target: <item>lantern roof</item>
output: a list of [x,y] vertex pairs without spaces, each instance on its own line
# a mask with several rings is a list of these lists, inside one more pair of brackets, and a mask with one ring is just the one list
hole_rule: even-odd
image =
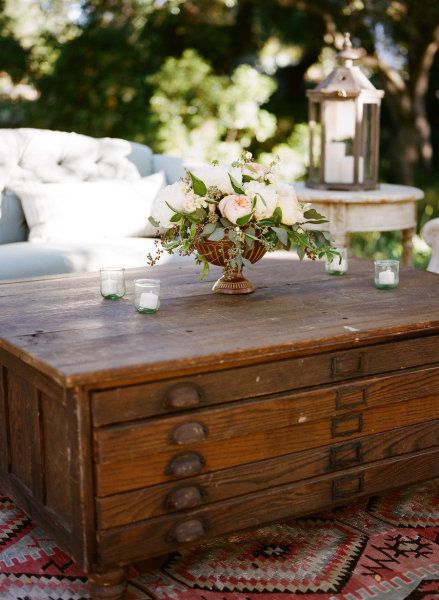
[[366,96],[370,98],[381,98],[384,94],[384,90],[377,90],[357,65],[354,65],[354,61],[359,59],[361,55],[360,51],[353,48],[349,33],[345,33],[342,51],[337,54],[339,65],[319,84],[312,90],[307,90],[307,95],[311,97],[323,97],[354,98],[360,96]]

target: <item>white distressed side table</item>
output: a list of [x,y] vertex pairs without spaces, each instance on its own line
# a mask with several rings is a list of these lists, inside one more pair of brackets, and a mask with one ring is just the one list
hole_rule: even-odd
[[303,182],[293,184],[300,202],[311,202],[314,208],[329,219],[328,223],[309,227],[320,230],[329,231],[333,238],[334,245],[338,247],[347,247],[349,233],[402,230],[403,236],[403,259],[406,266],[412,262],[412,238],[416,230],[416,202],[424,197],[423,191],[415,187],[387,184],[381,184],[376,190],[355,191],[319,190],[306,187]]

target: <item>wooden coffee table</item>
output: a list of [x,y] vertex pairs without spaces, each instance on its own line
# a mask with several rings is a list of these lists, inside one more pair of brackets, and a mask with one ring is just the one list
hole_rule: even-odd
[[214,295],[209,290],[218,273],[213,271],[208,282],[200,283],[198,270],[190,265],[157,267],[153,274],[162,279],[163,303],[158,315],[138,315],[132,305],[132,279],[146,274],[146,269],[128,272],[128,297],[117,303],[100,299],[97,275],[69,276],[0,284],[0,486],[77,561],[90,576],[92,598],[123,599],[126,565],[179,549],[189,543],[271,521],[305,514],[360,497],[439,476],[439,275],[403,268],[400,288],[390,293],[374,289],[371,263],[354,262],[347,277],[330,278],[321,264],[266,258],[250,274],[258,289],[254,295],[238,297]]

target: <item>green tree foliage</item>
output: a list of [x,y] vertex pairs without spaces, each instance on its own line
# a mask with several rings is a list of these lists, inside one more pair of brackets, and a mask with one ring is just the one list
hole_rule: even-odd
[[14,34],[13,24],[7,14],[5,0],[0,0],[0,72],[7,73],[12,80],[17,82],[23,79],[26,75],[28,64],[28,53]]
[[191,155],[201,159],[233,160],[243,148],[248,148],[273,136],[276,129],[276,117],[260,107],[268,101],[275,88],[275,84],[272,79],[259,73],[248,65],[240,65],[232,73],[230,77],[214,74],[212,67],[193,50],[186,50],[180,58],[168,58],[157,73],[149,78],[149,82],[154,90],[150,103],[151,111],[154,117],[153,128],[155,140],[151,140],[161,151],[183,155]]

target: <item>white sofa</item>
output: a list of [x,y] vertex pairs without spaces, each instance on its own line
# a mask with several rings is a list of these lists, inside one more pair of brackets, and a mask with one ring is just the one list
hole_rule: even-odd
[[[97,139],[73,133],[33,129],[0,129],[0,189],[2,193],[0,204],[0,279],[15,278],[72,272],[94,271],[103,266],[146,267],[146,255],[153,248],[154,238],[125,238],[91,242],[27,242],[27,228],[19,199],[7,189],[17,183],[33,181],[48,183],[71,181],[97,181],[105,179],[125,179],[132,180],[160,171],[164,172],[168,183],[174,183],[184,172],[182,160],[178,158],[155,154],[147,146],[118,139],[107,138]],[[180,258],[165,254],[160,261],[178,260]]]
[[425,240],[432,248],[432,254],[428,268],[428,270],[439,274],[439,218],[431,220],[427,222],[423,229],[422,234]]

